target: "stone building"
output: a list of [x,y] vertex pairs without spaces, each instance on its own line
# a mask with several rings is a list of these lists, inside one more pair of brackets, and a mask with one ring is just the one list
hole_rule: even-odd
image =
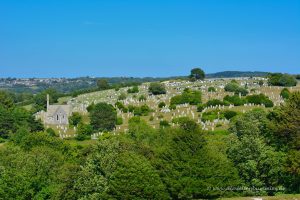
[[71,114],[72,114],[72,110],[70,105],[50,105],[49,100],[49,95],[47,95],[47,111],[43,113],[43,120],[45,124],[60,125],[65,125],[69,124],[69,120],[68,119]]

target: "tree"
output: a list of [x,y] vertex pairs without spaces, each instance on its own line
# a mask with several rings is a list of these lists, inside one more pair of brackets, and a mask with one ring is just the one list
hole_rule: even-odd
[[195,78],[197,80],[204,80],[205,76],[205,74],[203,70],[199,68],[195,68],[191,70],[190,78]]
[[50,104],[56,103],[58,102],[58,98],[62,96],[57,90],[50,88],[48,89],[43,91],[34,96],[33,101],[34,99],[34,104],[33,106],[35,110],[36,111],[45,110],[47,105],[47,95],[49,95],[49,98]]
[[[276,187],[283,183],[284,173],[285,153],[276,151],[269,143],[273,137],[269,135],[270,132],[267,126],[269,122],[266,111],[260,109],[256,109],[237,117],[235,121],[231,124],[230,131],[235,134],[230,139],[230,144],[227,152],[229,157],[235,164],[241,177],[247,185],[248,187],[261,188]],[[257,194],[262,195],[273,195],[275,191],[269,190],[263,190],[259,191],[252,191],[251,195]]]
[[127,149],[126,146],[128,146],[126,138],[119,140],[114,137],[113,137],[100,141],[95,148],[94,152],[88,157],[81,170],[79,173],[79,177],[75,183],[75,188],[79,196],[83,199],[168,199],[168,195],[164,186],[156,170],[145,157]]
[[297,81],[294,76],[286,74],[276,73],[270,73],[268,76],[268,81],[269,85],[276,86],[281,86],[288,87],[295,86],[297,85]]
[[157,172],[146,158],[140,155],[130,152],[126,152],[119,155],[118,157],[116,169],[111,175],[109,185],[109,189],[108,193],[111,198],[120,199],[158,199],[156,200],[164,199],[168,199],[169,197],[166,191],[166,189],[159,176]]
[[6,108],[8,109],[14,107],[14,101],[10,94],[8,92],[1,90],[0,91],[0,105],[1,105]]
[[90,112],[91,125],[95,131],[112,131],[115,127],[117,119],[117,114],[114,107],[112,105],[105,103],[99,103],[94,106],[94,107]]
[[152,84],[151,82],[148,90],[150,91],[148,92],[154,95],[166,94],[166,90],[164,85],[162,83],[154,82]]
[[274,125],[273,123],[274,128],[273,128],[278,141],[279,141],[280,146],[284,146],[289,148],[287,149],[300,149],[300,92],[295,92],[291,94],[289,98],[286,102],[286,104],[282,105],[278,111],[278,113],[274,112],[271,118],[272,120],[273,118]]
[[81,121],[82,123],[82,115],[80,113],[76,112],[72,113],[72,114],[69,118],[69,123],[74,126],[77,126]]
[[90,137],[90,136],[93,132],[93,127],[91,125],[87,124],[85,124],[81,122],[81,123],[78,124],[78,127],[76,133],[77,134],[76,139],[79,140],[84,140]]
[[225,91],[230,92],[234,92],[238,90],[240,86],[236,83],[232,82],[227,84],[226,84],[224,88]]
[[280,96],[284,99],[288,99],[291,93],[290,92],[287,88],[286,88],[282,89],[282,90],[280,94]]
[[110,89],[110,86],[107,80],[105,79],[100,79],[98,80],[97,81],[97,85],[99,90],[105,90]]

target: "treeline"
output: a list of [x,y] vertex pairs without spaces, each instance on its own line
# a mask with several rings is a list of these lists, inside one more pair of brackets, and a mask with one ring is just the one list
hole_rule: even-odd
[[[162,78],[148,77],[141,78],[131,77],[101,77],[97,78],[87,77],[82,77],[78,78],[65,78],[61,81],[56,81],[54,80],[48,83],[36,81],[36,85],[34,87],[22,85],[16,85],[3,87],[1,88],[16,93],[25,93],[36,94],[50,88],[54,89],[61,93],[74,93],[79,90],[82,91],[94,91],[97,87],[97,83],[99,79],[104,79],[111,85],[126,85],[131,83],[135,83],[140,84],[146,82],[152,82],[159,81],[168,80],[175,77]],[[10,78],[9,78],[6,80],[15,80]]]
[[225,72],[220,72],[208,74],[206,74],[207,79],[208,78],[225,78],[242,77],[264,77],[268,75],[268,72],[264,72],[256,71],[253,72],[249,71],[244,72],[242,71],[223,71]]

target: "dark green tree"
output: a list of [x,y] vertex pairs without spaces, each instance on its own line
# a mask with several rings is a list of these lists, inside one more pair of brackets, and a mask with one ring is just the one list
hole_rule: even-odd
[[280,96],[284,99],[288,99],[291,93],[290,92],[287,88],[286,88],[282,89],[282,90],[280,94]]
[[198,68],[193,68],[191,71],[190,78],[193,78],[197,80],[204,80],[205,76],[205,73],[202,69]]
[[110,89],[110,86],[107,80],[105,79],[100,79],[98,80],[97,81],[97,86],[99,90],[105,90]]
[[99,103],[94,106],[94,107],[90,112],[90,116],[91,124],[94,130],[97,131],[112,131],[115,127],[117,119],[117,114],[115,109],[112,105],[105,103]]
[[153,94],[154,95],[166,94],[166,90],[164,84],[156,82],[152,82],[154,83],[150,83],[149,89],[149,93]]
[[76,112],[72,113],[73,114],[69,117],[69,121],[70,125],[75,126],[77,126],[81,121],[82,123],[83,118],[82,120],[82,115],[80,113]]

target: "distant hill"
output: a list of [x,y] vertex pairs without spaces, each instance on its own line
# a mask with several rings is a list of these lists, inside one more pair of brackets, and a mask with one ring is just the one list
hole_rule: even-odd
[[253,71],[225,71],[221,72],[214,73],[208,74],[206,74],[206,78],[222,78],[239,77],[260,77],[267,76],[268,74],[268,72]]
[[[19,93],[24,93],[22,92],[31,93],[37,93],[42,91],[48,88],[54,88],[60,92],[65,93],[73,92],[78,90],[91,89],[96,88],[97,81],[100,77],[79,77],[77,78],[23,78],[0,78],[0,89],[4,89]],[[136,77],[101,77],[107,80],[111,84],[117,84],[136,83],[138,84],[146,82],[162,81],[166,80],[183,79],[188,79],[188,76],[175,76],[171,77],[142,77],[144,78]],[[242,77],[248,77],[252,76],[259,77],[265,76],[269,73],[255,71],[253,72],[249,71],[245,72],[239,71],[226,71],[222,72],[213,73],[205,75],[208,78],[219,78]]]

